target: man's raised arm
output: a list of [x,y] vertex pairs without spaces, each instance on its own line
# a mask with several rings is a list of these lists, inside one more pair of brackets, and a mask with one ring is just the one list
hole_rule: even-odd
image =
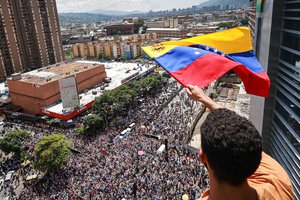
[[197,86],[189,85],[187,85],[186,92],[187,90],[187,94],[191,97],[190,98],[196,101],[198,101],[202,103],[212,111],[213,110],[220,108],[222,108],[222,106],[217,103],[204,93],[204,91]]

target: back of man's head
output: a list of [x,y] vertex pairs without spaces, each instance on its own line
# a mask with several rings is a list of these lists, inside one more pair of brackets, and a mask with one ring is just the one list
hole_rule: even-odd
[[221,183],[225,183],[236,186],[244,183],[249,176],[253,174],[259,165],[261,160],[262,144],[261,138],[258,132],[251,122],[245,118],[240,116],[234,112],[223,108],[219,109],[213,110],[207,117],[201,128],[201,146],[205,153],[206,153],[209,165],[213,170],[216,179]]

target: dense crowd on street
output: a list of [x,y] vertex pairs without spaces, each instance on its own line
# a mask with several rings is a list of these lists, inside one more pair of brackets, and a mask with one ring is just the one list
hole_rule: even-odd
[[[193,151],[185,146],[184,142],[188,136],[189,129],[192,123],[194,112],[193,106],[195,106],[176,81],[171,81],[155,95],[141,99],[135,109],[131,110],[126,117],[117,117],[104,132],[91,139],[75,134],[73,129],[61,129],[41,124],[36,124],[14,121],[8,126],[6,131],[14,129],[17,124],[22,124],[17,127],[30,131],[32,138],[28,141],[29,154],[33,155],[34,144],[43,136],[58,132],[66,135],[68,139],[72,141],[73,147],[79,152],[71,154],[69,162],[57,173],[49,175],[33,185],[27,185],[18,199],[145,199],[181,199],[185,193],[192,199],[199,198],[201,194],[208,186],[208,175],[204,166],[200,164],[197,152]],[[135,123],[134,127],[124,138],[115,140],[123,129],[131,123]],[[30,169],[20,169],[19,173],[25,182],[25,177],[35,172]],[[163,143],[166,147],[162,153],[157,151]]]

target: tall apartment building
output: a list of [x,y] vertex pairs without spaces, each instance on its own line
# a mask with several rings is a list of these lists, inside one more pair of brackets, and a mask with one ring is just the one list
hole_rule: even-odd
[[[295,199],[300,200],[300,16],[300,10],[295,8],[300,8],[300,1],[282,0],[271,0],[269,1],[264,1],[262,12],[257,13],[256,24],[256,54],[261,63],[270,76],[271,84],[269,98],[263,98],[252,96],[250,105],[250,119],[262,134],[264,147],[264,150],[274,157],[285,169],[290,177],[294,187]],[[262,9],[261,5],[258,9]]]
[[112,40],[95,41],[91,41],[86,43],[77,43],[72,46],[73,53],[74,57],[81,57],[81,58],[85,57],[89,59],[127,59],[127,60],[136,58],[144,55],[144,52],[142,50],[142,46],[145,44],[151,44],[156,41],[156,37],[157,37],[156,33],[149,33],[147,34],[141,34],[128,36],[128,38],[123,40],[116,39]]
[[249,21],[248,22],[248,26],[250,27],[251,31],[251,36],[253,41],[254,41],[255,35],[256,19],[256,0],[252,0],[250,1],[250,5],[246,10],[246,16]]
[[105,42],[103,45],[104,45],[104,53],[105,57],[110,58],[111,56],[111,50],[110,43],[109,42]]
[[113,57],[114,58],[118,58],[119,54],[118,56],[118,44],[114,42],[110,43],[111,54]]
[[1,0],[0,3],[0,80],[4,80],[7,77],[16,72],[21,72],[30,70],[53,64],[64,60],[58,17],[55,0]]

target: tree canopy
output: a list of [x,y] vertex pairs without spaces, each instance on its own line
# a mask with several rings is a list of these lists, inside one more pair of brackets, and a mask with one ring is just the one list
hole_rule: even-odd
[[6,134],[4,136],[1,140],[0,138],[0,148],[3,152],[7,153],[11,153],[12,152],[18,155],[19,156],[22,150],[25,146],[25,140],[30,137],[30,133],[29,133],[26,131],[16,129],[18,130],[13,130]]
[[105,123],[103,117],[100,116],[96,114],[93,114],[86,116],[83,121],[83,134],[91,136],[92,135],[96,135],[99,131],[103,131],[105,127]]
[[35,145],[34,154],[35,152],[35,160],[34,167],[39,170],[43,172],[54,172],[60,169],[62,165],[66,164],[68,161],[68,157],[70,153],[71,146],[71,142],[67,140],[66,139],[64,135],[58,134],[52,134],[54,135],[46,136],[42,137],[40,141]]
[[[93,105],[93,111],[97,116],[92,115],[86,118],[83,123],[84,127],[78,130],[78,132],[87,133],[95,133],[103,127],[102,124],[103,119],[106,126],[113,119],[118,116],[126,116],[129,110],[136,105],[138,98],[143,97],[147,95],[155,94],[157,89],[161,86],[162,78],[160,74],[156,73],[149,74],[149,76],[136,80],[130,82],[125,85],[122,85],[115,89],[114,90],[104,91],[102,95],[96,98]],[[100,119],[98,118],[100,115]]]
[[142,28],[144,25],[144,20],[140,18],[135,22],[134,23],[134,33],[138,33],[141,26]]
[[131,107],[135,105],[135,100],[136,102],[137,97],[146,95],[146,94],[150,93],[155,90],[158,89],[161,84],[161,75],[157,74],[158,73],[154,73],[141,79],[130,82],[126,85],[122,85],[117,88],[113,90],[105,91],[102,95],[95,99],[93,106],[93,112],[101,116],[107,121],[117,116],[126,115]]

